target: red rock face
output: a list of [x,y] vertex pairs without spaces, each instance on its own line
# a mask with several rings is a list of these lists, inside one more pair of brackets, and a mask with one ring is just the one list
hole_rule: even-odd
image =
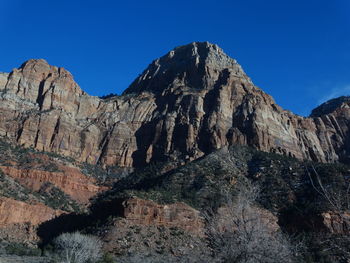
[[17,180],[21,184],[25,186],[34,191],[38,191],[44,184],[48,182],[53,184],[67,194],[73,199],[83,204],[87,204],[90,198],[94,196],[99,192],[107,189],[104,187],[100,187],[94,184],[96,182],[91,178],[89,178],[81,173],[77,168],[72,168],[63,166],[59,167],[64,171],[52,172],[40,170],[32,169],[22,169],[10,166],[0,166],[0,169],[7,175]]
[[176,227],[195,234],[204,235],[204,224],[203,220],[200,216],[198,211],[183,203],[177,203],[164,205],[160,205],[152,201],[133,198],[127,200],[123,202],[124,210],[124,216],[129,222],[133,224],[148,225],[152,225],[170,227]]
[[41,223],[49,220],[57,216],[61,215],[64,211],[56,210],[52,209],[40,203],[33,204],[29,204],[24,202],[4,197],[0,197],[0,227],[2,227],[15,224],[19,224],[30,223],[30,225],[37,225]]
[[154,61],[132,84],[121,96],[105,100],[90,96],[83,92],[74,81],[71,74],[64,69],[51,66],[44,60],[31,60],[9,74],[0,74],[0,135],[5,136],[25,146],[45,151],[55,152],[94,164],[129,166],[142,166],[149,162],[181,157],[191,161],[221,147],[233,144],[249,145],[260,150],[294,156],[300,159],[310,159],[323,162],[349,162],[349,148],[350,100],[346,98],[341,99],[332,107],[316,111],[310,118],[301,117],[284,110],[277,105],[271,97],[255,86],[236,61],[230,58],[217,46],[207,43],[193,43],[176,49],[161,58]]
[[66,212],[59,210],[55,210],[41,203],[37,202],[26,202],[20,201],[5,197],[0,197],[0,238],[9,242],[21,243],[25,243],[29,245],[36,245],[40,240],[37,234],[37,229],[40,224],[44,222],[52,219],[66,213]]

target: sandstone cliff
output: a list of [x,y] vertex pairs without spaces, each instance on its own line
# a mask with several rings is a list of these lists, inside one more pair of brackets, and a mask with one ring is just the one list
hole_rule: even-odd
[[204,220],[200,216],[200,212],[187,205],[184,203],[178,203],[163,205],[161,205],[149,200],[144,200],[137,198],[131,198],[123,202],[124,211],[123,212],[125,218],[130,222],[134,224],[149,225],[153,225],[169,227],[177,227],[186,231],[194,233],[200,235],[204,235]]
[[21,169],[16,167],[8,166],[0,166],[0,169],[7,175],[17,180],[21,184],[25,186],[31,190],[36,192],[40,190],[44,184],[49,183],[53,184],[64,192],[72,198],[80,203],[87,204],[90,198],[94,196],[99,192],[106,189],[98,186],[94,184],[94,180],[82,174],[77,168],[73,168],[61,166],[65,170],[61,171],[55,172],[39,170],[28,168],[30,169]]
[[64,69],[51,66],[44,60],[31,60],[9,73],[0,73],[0,136],[5,136],[26,147],[33,147],[39,150],[55,152],[94,164],[128,166],[142,166],[154,160],[158,161],[171,158],[195,159],[223,146],[234,144],[248,145],[267,152],[275,152],[303,159],[310,159],[323,162],[348,162],[350,153],[349,146],[349,138],[350,104],[349,99],[343,99],[341,103],[332,103],[337,107],[329,107],[325,110],[317,110],[308,118],[298,116],[277,106],[271,97],[255,86],[236,61],[227,56],[218,46],[206,42],[191,44],[177,48],[152,63],[131,85],[123,95],[103,100],[89,95],[82,91],[74,81],[72,75]]
[[0,196],[0,238],[2,241],[24,243],[34,245],[40,240],[36,232],[39,225],[44,222],[59,216],[65,213],[64,211],[53,209],[39,202],[33,202],[29,201],[25,202],[6,197]]
[[64,212],[59,210],[54,210],[40,203],[33,204],[29,204],[21,201],[19,201],[4,197],[0,197],[0,227],[21,223],[29,223],[33,225],[37,225],[43,222],[51,219],[62,214]]

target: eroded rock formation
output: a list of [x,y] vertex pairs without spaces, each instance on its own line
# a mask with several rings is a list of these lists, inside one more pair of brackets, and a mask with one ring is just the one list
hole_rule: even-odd
[[142,166],[153,160],[157,161],[169,158],[181,158],[192,160],[221,147],[232,144],[249,145],[263,151],[279,153],[303,159],[310,159],[324,162],[349,161],[349,138],[350,104],[349,99],[344,99],[326,110],[317,110],[307,119],[280,108],[271,97],[255,86],[236,61],[227,56],[218,46],[205,42],[191,44],[177,48],[152,63],[131,85],[123,95],[103,100],[89,95],[82,91],[74,81],[72,75],[64,69],[51,66],[44,60],[31,60],[9,73],[0,73],[0,135],[5,136],[22,145],[45,151],[55,152],[94,164],[129,166]]
[[161,226],[170,227],[176,227],[184,230],[190,232],[200,235],[204,235],[204,221],[202,217],[200,217],[200,212],[187,205],[183,203],[177,203],[171,204],[161,205],[149,200],[144,200],[136,198],[132,198],[127,200],[123,202],[124,210],[124,216],[126,219],[134,224],[149,225]]
[[29,204],[24,202],[4,197],[0,197],[0,227],[9,226],[9,225],[30,223],[30,225],[37,225],[41,223],[51,219],[62,214],[64,212],[59,210],[55,210],[40,203]]
[[349,235],[350,233],[350,213],[348,212],[342,212],[338,213],[330,211],[329,212],[325,212],[321,214],[322,224],[325,229],[329,232],[333,234]]
[[17,180],[21,184],[27,187],[33,191],[39,191],[42,186],[47,183],[51,183],[52,184],[60,189],[72,198],[80,203],[87,204],[90,198],[94,196],[99,192],[106,190],[106,188],[95,185],[95,180],[84,175],[76,168],[61,166],[62,171],[53,172],[49,171],[38,170],[30,168],[28,169],[21,169],[16,167],[10,166],[0,166],[0,169],[7,175]]

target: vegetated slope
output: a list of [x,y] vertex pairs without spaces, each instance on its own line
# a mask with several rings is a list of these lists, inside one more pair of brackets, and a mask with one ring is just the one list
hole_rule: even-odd
[[[109,172],[97,167],[91,169],[90,165],[77,163],[67,158],[54,154],[40,152],[14,145],[8,141],[1,139],[0,142],[0,238],[5,242],[16,242],[36,245],[40,240],[36,233],[36,228],[42,223],[63,214],[72,213],[79,213],[86,210],[91,198],[108,188],[112,180],[117,179],[107,173]],[[92,171],[95,172],[100,171],[95,175],[91,175]]]
[[[341,259],[344,254],[340,249],[347,249],[349,244],[347,236],[350,222],[340,220],[333,206],[315,190],[310,181],[310,175],[317,183],[313,168],[317,170],[320,177],[325,186],[341,196],[346,197],[349,183],[350,167],[342,164],[325,164],[306,162],[276,154],[262,152],[245,146],[235,146],[222,149],[176,169],[177,164],[165,163],[152,164],[147,167],[136,170],[128,176],[118,180],[110,190],[103,193],[93,200],[93,206],[88,214],[72,214],[62,215],[42,223],[29,232],[36,238],[31,242],[40,242],[38,237],[46,243],[62,232],[80,231],[100,236],[104,242],[105,250],[117,255],[121,262],[127,262],[133,259],[154,262],[168,261],[172,263],[184,258],[191,262],[206,262],[212,258],[211,250],[205,236],[205,222],[200,223],[200,212],[217,209],[225,204],[225,197],[227,193],[234,196],[247,181],[260,185],[261,192],[258,200],[261,208],[269,211],[268,218],[293,235],[302,235],[305,245],[304,255],[312,262],[318,262],[322,259],[326,262],[343,262]],[[25,237],[16,230],[17,239],[11,240],[18,242]],[[32,150],[18,149],[30,155]],[[32,195],[25,191],[24,198]],[[18,190],[23,186],[15,182]],[[172,215],[167,217],[167,210]],[[43,153],[33,152],[39,156]]]
[[[268,208],[278,207],[279,209],[273,212],[279,212],[283,204],[288,204],[287,200],[281,199],[281,195],[289,196],[289,202],[295,202],[291,195],[294,189],[309,191],[311,186],[308,172],[313,173],[312,166],[316,167],[324,177],[323,173],[327,172],[329,176],[324,179],[331,181],[338,179],[339,174],[347,175],[349,167],[342,164],[326,164],[301,161],[297,159],[260,151],[244,146],[234,146],[221,149],[198,160],[168,171],[164,169],[169,163],[162,163],[154,164],[142,169],[138,169],[127,177],[117,182],[111,190],[104,193],[101,198],[107,198],[140,195],[162,203],[167,202],[184,201],[199,209],[207,207],[217,207],[221,201],[213,197],[216,193],[219,197],[225,190],[233,190],[235,185],[239,185],[248,179],[261,185],[263,195],[271,194],[270,198],[265,197],[260,200],[265,200],[264,205]],[[272,200],[276,195],[276,201]],[[207,194],[211,198],[206,198]]]
[[[89,214],[81,215],[64,215],[42,224],[39,228],[39,235],[46,243],[61,232],[81,231],[98,235],[104,242],[104,249],[116,255],[123,263],[132,259],[143,260],[176,262],[181,259],[191,262],[208,262],[212,259],[211,248],[206,236],[206,223],[202,216],[209,211],[217,212],[225,206],[227,194],[236,196],[243,186],[251,183],[259,185],[261,191],[258,200],[261,214],[274,228],[279,227],[295,238],[296,242],[303,241],[303,248],[299,254],[309,262],[343,262],[348,255],[350,242],[348,237],[350,223],[346,197],[348,197],[350,167],[342,164],[325,164],[306,162],[276,154],[262,152],[245,146],[236,146],[229,149],[225,148],[178,168],[169,169],[170,163],[158,163],[136,171],[115,183],[112,189],[103,193],[94,200]],[[339,209],[333,206],[325,196],[319,193],[318,176],[329,195],[342,197]]]
[[5,136],[25,147],[32,147],[38,150],[60,153],[80,161],[107,166],[114,165],[132,167],[139,167],[151,162],[179,159],[193,160],[224,146],[237,144],[250,146],[266,152],[274,152],[303,159],[326,162],[349,162],[349,100],[344,100],[325,111],[316,111],[323,114],[314,114],[309,118],[300,117],[279,107],[271,97],[255,86],[236,61],[225,54],[218,46],[205,42],[196,42],[184,46],[178,47],[153,62],[130,86],[122,95],[102,99],[90,96],[81,90],[69,72],[62,68],[51,66],[44,60],[30,60],[8,74],[4,73],[0,74],[0,135]]

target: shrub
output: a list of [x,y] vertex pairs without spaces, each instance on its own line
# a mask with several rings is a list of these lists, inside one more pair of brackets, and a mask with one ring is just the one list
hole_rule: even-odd
[[115,263],[115,262],[112,255],[108,253],[105,253],[102,258],[97,262],[100,263]]
[[101,258],[102,254],[102,242],[94,236],[84,235],[78,232],[72,233],[64,233],[54,239],[54,250],[57,255],[60,259],[62,263],[76,263],[97,262]]
[[5,248],[6,253],[8,254],[22,256],[40,256],[41,254],[41,250],[37,248],[32,248],[27,246],[23,244],[17,243],[9,243]]
[[217,259],[221,262],[251,263],[260,262],[270,263],[279,262],[293,262],[293,255],[294,249],[288,240],[284,235],[271,229],[266,221],[262,219],[261,215],[254,203],[257,197],[258,191],[256,187],[249,185],[241,188],[237,196],[234,200],[228,195],[225,213],[221,214],[214,214],[211,216],[207,216],[208,222],[208,235],[210,243],[214,250]]

